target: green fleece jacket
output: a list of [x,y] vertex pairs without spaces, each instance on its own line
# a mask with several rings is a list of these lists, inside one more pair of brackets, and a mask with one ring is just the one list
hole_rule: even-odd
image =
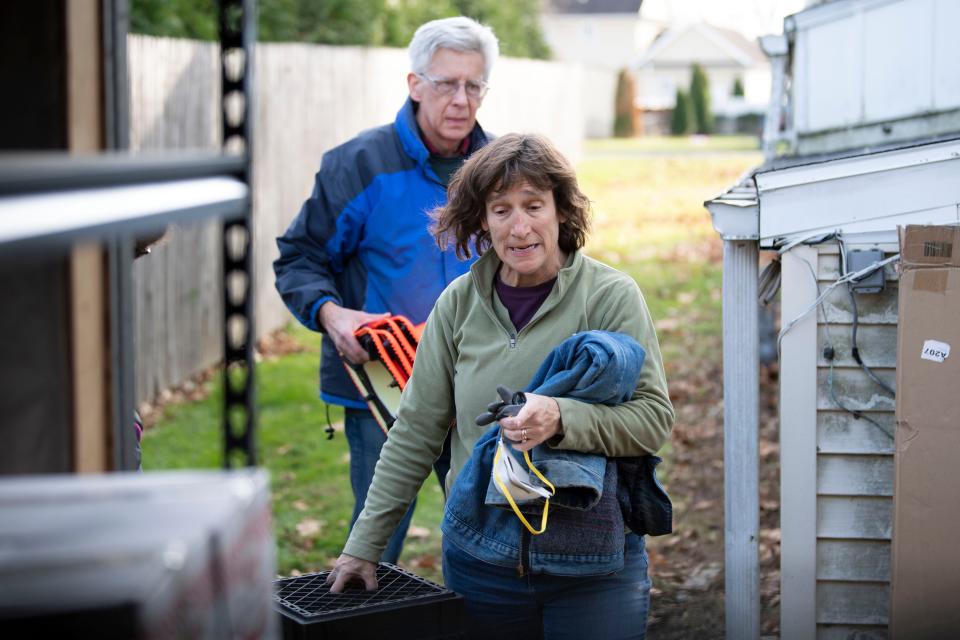
[[397,417],[382,451],[364,507],[343,550],[346,554],[377,562],[392,532],[431,471],[449,429],[455,424],[451,442],[451,468],[445,483],[449,490],[486,427],[475,426],[475,419],[489,403],[498,400],[495,390],[498,383],[513,389],[524,389],[550,351],[570,335],[587,330],[619,331],[636,339],[647,353],[638,384],[631,400],[613,407],[558,398],[562,432],[549,443],[552,447],[616,457],[655,454],[669,437],[674,419],[654,326],[638,286],[630,277],[576,251],[568,257],[550,294],[528,324],[518,333],[494,290],[494,278],[501,264],[494,251],[488,251],[473,265],[470,272],[451,283],[441,295],[427,321],[411,377],[403,393]]

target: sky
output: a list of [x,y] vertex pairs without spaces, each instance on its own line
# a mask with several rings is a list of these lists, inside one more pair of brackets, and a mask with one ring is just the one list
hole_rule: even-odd
[[751,38],[772,33],[782,33],[783,17],[802,10],[807,5],[812,4],[811,0],[643,0],[641,7],[641,18],[674,22],[706,22],[719,27],[734,29]]

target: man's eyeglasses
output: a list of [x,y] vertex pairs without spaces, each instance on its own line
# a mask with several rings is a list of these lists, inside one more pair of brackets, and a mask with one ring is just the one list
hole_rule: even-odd
[[445,78],[433,78],[425,74],[418,73],[417,75],[430,83],[435,91],[439,94],[445,96],[454,95],[459,89],[461,82],[464,86],[466,95],[471,98],[480,99],[484,97],[490,87],[485,81],[475,80],[470,80],[462,81]]

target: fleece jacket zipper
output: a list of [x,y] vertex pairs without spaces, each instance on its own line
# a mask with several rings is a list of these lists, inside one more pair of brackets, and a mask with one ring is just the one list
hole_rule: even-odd
[[530,533],[525,529],[521,529],[520,551],[520,561],[517,568],[519,578],[529,573],[530,567],[530,546],[531,538]]

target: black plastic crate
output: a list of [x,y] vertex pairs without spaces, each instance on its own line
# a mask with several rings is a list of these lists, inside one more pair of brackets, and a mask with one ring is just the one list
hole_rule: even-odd
[[374,592],[365,591],[362,585],[351,585],[341,594],[332,594],[325,582],[329,571],[275,581],[274,601],[282,619],[283,637],[287,640],[323,640],[337,638],[388,640],[417,639],[455,639],[465,637],[465,622],[462,598],[454,592],[388,563],[380,563],[377,570],[378,590]]

